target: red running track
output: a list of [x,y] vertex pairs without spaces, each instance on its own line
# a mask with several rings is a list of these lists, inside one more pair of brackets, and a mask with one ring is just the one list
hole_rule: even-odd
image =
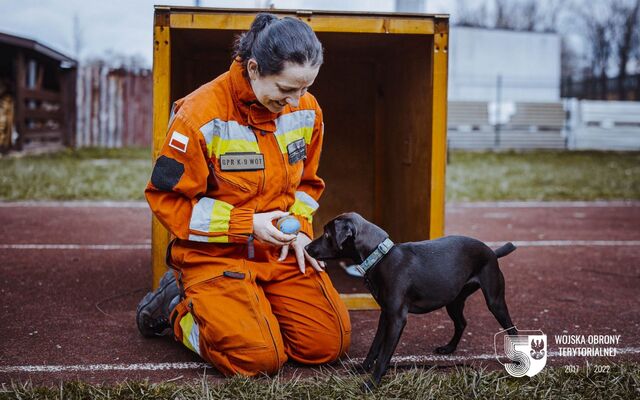
[[[204,374],[220,377],[214,369],[205,369],[198,357],[168,338],[152,340],[142,338],[137,331],[134,320],[136,304],[150,286],[150,213],[144,203],[0,203],[0,292],[2,296],[0,360],[0,383],[29,379],[38,384],[56,384],[62,380],[79,380],[96,383],[148,378],[153,381],[199,378]],[[640,203],[468,203],[449,205],[446,217],[447,233],[473,236],[497,246],[506,241],[515,241],[519,250],[500,261],[505,278],[507,301],[513,321],[521,329],[540,329],[548,336],[550,356],[547,364],[558,365],[640,360],[640,310],[637,303],[640,290]],[[468,325],[457,351],[450,357],[435,357],[433,349],[448,342],[454,328],[444,309],[425,315],[411,315],[395,354],[398,363],[426,365],[468,364],[502,368],[493,357],[493,337],[501,328],[487,309],[478,291],[468,299],[465,313]],[[620,335],[620,342],[613,346],[594,347],[616,347],[616,356],[605,359],[594,357],[560,357],[554,337],[560,335]],[[353,337],[349,356],[356,362],[365,356],[377,325],[378,311],[352,311]],[[336,267],[329,271],[338,289],[344,293],[365,291],[360,279],[349,277]],[[312,374],[318,369],[288,363],[282,373],[286,376],[295,373]]]

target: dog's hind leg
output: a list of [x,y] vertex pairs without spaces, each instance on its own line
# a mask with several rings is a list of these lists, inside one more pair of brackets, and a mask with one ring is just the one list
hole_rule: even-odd
[[466,321],[463,314],[464,307],[467,297],[477,290],[480,286],[477,282],[473,281],[466,284],[465,285],[456,299],[446,306],[447,312],[454,324],[454,334],[453,336],[447,345],[436,348],[434,353],[441,354],[450,354],[456,349],[466,326]]
[[513,335],[518,334],[516,330],[509,314],[505,299],[505,289],[504,278],[498,266],[497,259],[493,259],[486,265],[482,269],[478,274],[482,291],[485,298],[486,304],[503,329],[506,329],[508,334]]

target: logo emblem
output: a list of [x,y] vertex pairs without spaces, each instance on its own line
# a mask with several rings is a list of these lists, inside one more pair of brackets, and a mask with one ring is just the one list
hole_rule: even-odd
[[[547,344],[547,336],[540,330],[519,330],[517,335],[512,335],[504,334],[507,330],[503,330],[494,335],[494,347],[497,360],[504,366],[506,371],[511,375],[515,377],[521,377],[525,375],[532,377],[539,373],[543,369],[546,364],[548,351]],[[499,337],[503,333],[503,347],[499,354],[498,347]],[[513,362],[503,362],[500,358],[506,357]]]
[[302,138],[288,144],[287,147],[289,162],[291,165],[299,161],[307,158],[306,149],[306,144],[304,138]]

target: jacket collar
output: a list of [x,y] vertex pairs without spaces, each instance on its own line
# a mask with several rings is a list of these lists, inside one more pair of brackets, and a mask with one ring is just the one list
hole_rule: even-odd
[[263,106],[258,100],[247,78],[243,67],[239,60],[234,60],[229,69],[231,86],[231,91],[233,99],[240,113],[244,123],[248,125],[267,132],[275,132],[276,128],[275,120],[279,114],[273,113]]

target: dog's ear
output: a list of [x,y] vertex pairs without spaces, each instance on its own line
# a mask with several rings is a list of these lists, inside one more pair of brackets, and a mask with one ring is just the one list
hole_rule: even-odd
[[353,222],[346,218],[339,218],[334,221],[335,235],[335,239],[339,250],[343,250],[344,245],[348,240],[352,240],[355,236],[355,228]]

